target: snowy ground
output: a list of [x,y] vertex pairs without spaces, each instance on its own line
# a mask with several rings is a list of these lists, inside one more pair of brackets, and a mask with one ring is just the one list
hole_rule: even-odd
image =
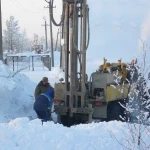
[[[65,127],[59,124],[55,124],[52,122],[44,123],[42,127],[40,120],[36,119],[31,121],[27,118],[19,118],[5,124],[0,124],[0,133],[1,137],[0,140],[0,144],[1,150],[124,150],[128,148],[138,150],[138,149],[132,141],[132,135],[129,129],[127,124],[125,123],[114,121],[106,123],[107,122],[95,123],[82,125],[73,126],[70,128]],[[149,139],[150,133],[148,130],[150,130],[150,127],[143,131],[144,137],[142,137],[142,140],[149,145]],[[141,150],[145,150],[147,146],[141,144]],[[137,138],[135,138],[135,142],[137,143]],[[144,136],[148,134],[149,136]]]
[[[1,102],[0,109],[0,150],[59,150],[124,150],[128,148],[134,150],[142,149],[140,150],[150,149],[149,145],[150,137],[150,127],[141,126],[129,124],[121,122],[114,121],[110,122],[104,122],[88,124],[73,126],[70,128],[65,127],[62,125],[51,122],[44,123],[42,127],[41,120],[36,119],[36,115],[32,108],[34,101],[34,90],[37,83],[41,80],[43,76],[48,76],[49,80],[52,85],[60,79],[63,75],[62,71],[57,68],[53,68],[51,72],[46,69],[41,67],[41,72],[37,68],[40,68],[40,63],[36,66],[37,71],[32,72],[25,70],[20,73],[18,73],[14,76],[14,72],[10,71],[10,69],[6,66],[1,63],[0,66],[0,81],[1,85],[0,96],[1,94],[0,101]],[[142,134],[141,138],[145,143],[141,142],[140,148],[136,146],[138,141],[137,136],[140,130],[141,128]],[[30,120],[31,116],[33,120]]]

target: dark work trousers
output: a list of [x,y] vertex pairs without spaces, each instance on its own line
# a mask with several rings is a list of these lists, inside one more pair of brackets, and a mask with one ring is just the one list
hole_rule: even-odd
[[45,111],[37,110],[35,110],[38,117],[40,119],[44,122],[45,121],[49,121],[50,119],[50,114],[49,110]]

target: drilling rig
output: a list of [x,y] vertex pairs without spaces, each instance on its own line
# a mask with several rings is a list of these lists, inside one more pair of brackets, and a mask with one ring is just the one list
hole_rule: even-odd
[[[65,78],[60,80],[60,83],[56,83],[54,88],[55,90],[54,106],[54,110],[57,115],[57,122],[62,124],[68,126],[79,123],[91,123],[93,119],[107,119],[111,120],[119,118],[119,115],[124,114],[124,109],[122,109],[118,102],[123,103],[127,98],[129,87],[129,85],[124,82],[127,76],[126,64],[121,62],[121,59],[116,63],[108,63],[106,59],[104,59],[104,64],[95,72],[91,74],[90,81],[88,81],[88,76],[86,73],[86,53],[88,48],[90,36],[89,19],[89,8],[86,0],[63,0],[63,11],[60,23],[58,25],[55,21],[53,17],[53,10],[51,9],[51,14],[52,22],[56,25],[61,27],[61,39],[63,39],[63,43],[61,47],[61,52],[60,65],[63,70],[65,74]],[[115,80],[119,79],[115,75],[117,72],[121,77],[119,81],[116,81],[120,84],[116,84]],[[53,7],[53,0],[51,2],[51,8]],[[121,93],[120,89],[123,91]]]

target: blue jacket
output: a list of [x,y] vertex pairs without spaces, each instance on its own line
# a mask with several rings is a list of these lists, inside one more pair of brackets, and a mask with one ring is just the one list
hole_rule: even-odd
[[41,93],[37,98],[34,104],[34,110],[41,111],[45,111],[51,108],[53,103],[54,93],[54,91],[53,90],[49,90],[45,93]]

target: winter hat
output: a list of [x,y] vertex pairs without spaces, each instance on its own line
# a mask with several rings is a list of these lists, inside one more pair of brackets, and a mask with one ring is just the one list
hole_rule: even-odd
[[43,77],[42,79],[43,83],[44,81],[48,81],[48,78],[47,77]]

